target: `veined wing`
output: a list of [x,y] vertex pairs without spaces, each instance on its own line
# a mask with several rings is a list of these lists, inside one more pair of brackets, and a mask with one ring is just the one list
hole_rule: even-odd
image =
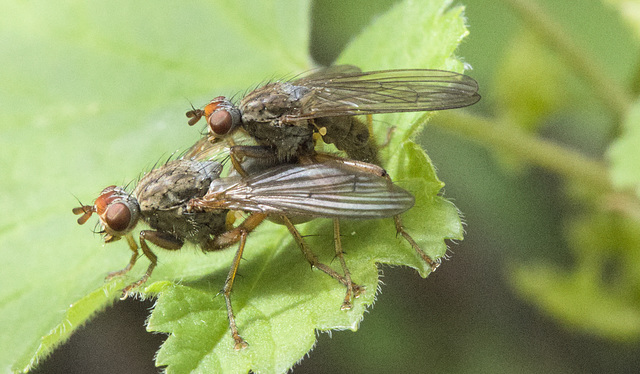
[[231,146],[237,144],[245,145],[246,144],[256,144],[253,140],[245,134],[237,131],[232,137],[219,137],[219,138],[207,136],[206,135],[202,137],[188,149],[181,154],[179,159],[184,160],[202,161],[203,160],[214,160],[225,163],[229,156]]
[[347,66],[345,69],[331,68],[310,75],[292,82],[293,87],[302,93],[299,109],[294,113],[284,116],[284,121],[290,121],[323,117],[401,112],[444,110],[472,105],[480,99],[477,82],[469,76],[449,71],[422,69],[405,69],[359,72]]
[[336,162],[305,165],[283,165],[260,172],[244,178],[224,178],[213,182],[208,193],[204,197],[200,205],[203,209],[227,209],[293,216],[357,219],[373,219],[394,216],[411,208],[414,204],[414,197],[407,191],[395,185],[383,177]]
[[221,139],[211,139],[207,136],[202,137],[193,145],[181,155],[179,159],[196,161],[216,159],[228,156],[229,154],[229,143]]

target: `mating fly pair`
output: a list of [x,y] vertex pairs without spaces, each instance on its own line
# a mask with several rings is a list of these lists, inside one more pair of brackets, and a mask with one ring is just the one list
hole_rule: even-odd
[[[247,157],[265,159],[277,162],[315,162],[331,157],[315,152],[316,140],[319,135],[325,143],[334,144],[338,150],[344,151],[352,163],[365,171],[387,177],[386,172],[379,167],[378,146],[370,132],[369,125],[355,116],[400,112],[432,111],[464,107],[474,104],[480,99],[477,82],[469,76],[448,71],[423,69],[404,69],[363,72],[358,68],[348,64],[319,69],[304,77],[290,81],[278,81],[267,84],[249,93],[236,105],[223,96],[217,97],[202,109],[194,109],[186,113],[192,126],[202,118],[206,119],[209,134],[213,141],[229,138],[241,130],[255,141],[258,145],[235,145],[230,148],[231,160],[237,170],[241,172],[240,159]],[[439,266],[439,262],[427,255],[404,229],[400,218],[397,214],[394,218],[397,232],[404,237],[425,262],[434,270]],[[204,202],[199,205],[206,209],[208,203]]]
[[[138,246],[131,231],[143,220],[152,230],[142,230],[139,234],[139,243],[143,254],[151,262],[142,278],[122,290],[123,299],[133,289],[147,281],[157,264],[157,259],[147,242],[168,250],[180,250],[186,241],[194,243],[205,252],[217,251],[238,243],[238,248],[223,288],[230,328],[236,349],[246,348],[246,343],[239,335],[231,303],[230,295],[248,234],[266,219],[272,219],[286,225],[309,263],[337,280],[348,288],[342,308],[351,308],[351,299],[362,291],[361,287],[353,283],[342,255],[338,219],[372,219],[388,217],[400,214],[413,206],[414,198],[410,193],[390,183],[387,179],[372,173],[367,173],[338,160],[309,164],[286,164],[250,171],[246,176],[233,176],[221,177],[222,165],[208,157],[213,145],[203,138],[182,158],[168,162],[144,175],[131,192],[121,187],[111,186],[104,189],[92,205],[85,205],[72,209],[79,216],[78,223],[83,225],[95,212],[99,218],[100,231],[107,243],[125,237],[133,254],[126,268],[108,275],[107,279],[129,273],[139,257]],[[344,276],[318,260],[292,222],[300,222],[318,217],[334,219],[335,249],[344,271]],[[226,218],[236,210],[249,214],[244,221],[233,227]]]
[[[229,139],[240,128],[258,144],[233,146],[228,151],[237,176],[221,177],[222,165],[209,157],[216,146],[205,138],[195,144],[187,154],[145,174],[131,192],[115,185],[105,188],[93,204],[74,208],[73,212],[81,216],[77,223],[84,224],[94,212],[97,216],[106,243],[125,237],[133,253],[128,265],[122,270],[109,274],[108,278],[127,274],[139,257],[138,248],[151,261],[144,276],[124,289],[123,297],[148,280],[157,263],[157,258],[146,241],[168,250],[179,250],[186,241],[196,244],[205,252],[221,250],[237,243],[238,248],[223,288],[230,328],[237,350],[247,346],[237,330],[230,295],[248,234],[267,218],[285,224],[310,264],[333,277],[348,288],[341,308],[349,310],[351,301],[363,289],[353,283],[342,254],[338,219],[371,219],[394,217],[397,230],[434,270],[439,264],[424,253],[404,230],[398,215],[412,207],[415,200],[410,193],[392,184],[384,169],[378,166],[378,147],[369,132],[369,126],[353,115],[397,112],[438,110],[468,106],[479,100],[476,81],[464,75],[438,70],[392,70],[364,73],[351,66],[339,66],[317,71],[299,80],[271,83],[250,93],[236,106],[224,97],[217,97],[202,110],[195,109],[187,113],[192,125],[205,116],[212,137]],[[333,219],[336,257],[340,260],[344,276],[321,262],[307,245],[293,223],[319,217]],[[352,159],[343,159],[315,152],[316,134],[346,153]],[[230,225],[227,216],[235,211],[247,212],[247,218],[237,226]],[[139,248],[131,232],[141,219],[153,230],[141,230],[139,236]],[[248,158],[267,159],[269,167],[251,167]]]

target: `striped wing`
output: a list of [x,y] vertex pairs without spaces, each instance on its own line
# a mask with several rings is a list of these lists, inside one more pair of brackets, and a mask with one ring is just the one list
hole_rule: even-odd
[[213,182],[208,194],[204,197],[202,206],[206,209],[208,203],[218,208],[291,216],[357,219],[373,219],[394,216],[411,208],[414,204],[414,197],[407,191],[395,185],[385,178],[336,162],[306,165],[283,165],[257,173],[245,178],[224,178]]

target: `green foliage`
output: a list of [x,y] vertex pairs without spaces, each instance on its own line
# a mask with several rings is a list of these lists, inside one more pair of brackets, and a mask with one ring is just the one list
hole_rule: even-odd
[[637,101],[629,110],[623,122],[622,133],[620,137],[614,142],[609,150],[609,158],[611,162],[611,176],[612,182],[617,189],[634,191],[636,195],[640,196],[640,167],[638,167],[638,160],[640,160],[640,129],[640,102]]
[[[300,72],[310,68],[307,39],[309,3],[297,1],[240,2],[222,1],[184,5],[112,3],[97,9],[79,1],[61,5],[9,3],[2,23],[4,52],[0,62],[8,76],[0,96],[12,109],[1,114],[3,157],[12,168],[3,180],[2,206],[13,214],[0,217],[3,265],[0,292],[3,334],[0,340],[0,363],[17,371],[32,368],[93,315],[115,301],[122,286],[143,274],[145,259],[126,277],[103,284],[103,276],[124,266],[130,254],[125,243],[108,244],[102,251],[98,235],[89,235],[90,227],[76,225],[70,209],[77,204],[70,191],[86,202],[106,185],[131,181],[158,160],[196,140],[198,133],[187,127],[182,113],[189,107],[184,97],[192,98],[197,105],[218,94],[234,94],[270,76]],[[223,298],[219,296],[234,250],[206,255],[188,247],[176,253],[157,250],[159,265],[141,295],[158,297],[147,329],[171,334],[158,354],[157,365],[168,365],[167,372],[256,371],[285,371],[301,359],[314,345],[317,330],[346,329],[356,330],[366,308],[372,304],[378,287],[378,263],[409,265],[426,277],[430,271],[405,241],[396,237],[392,219],[369,222],[345,222],[343,244],[354,281],[367,288],[350,311],[340,311],[345,288],[308,265],[285,229],[267,222],[250,236],[232,297],[241,333],[251,347],[238,353],[233,350]],[[463,65],[450,56],[466,32],[459,7],[449,8],[449,2],[432,1],[419,4],[409,1],[398,4],[354,40],[339,61],[372,69],[391,67],[431,67],[461,71]],[[388,159],[390,175],[417,196],[418,205],[405,216],[406,226],[426,252],[437,259],[446,252],[445,239],[462,239],[462,230],[456,207],[439,195],[442,185],[423,151],[409,140],[426,119],[416,115],[396,115],[383,118],[398,128],[383,155]],[[299,226],[322,261],[340,269],[334,258],[331,223],[319,220]],[[408,46],[393,41],[408,37],[416,41],[427,30],[439,38],[418,54],[406,53]],[[386,52],[375,56],[367,52],[371,43],[385,44]],[[388,32],[388,25],[404,24],[397,34]],[[386,135],[385,126],[378,126],[376,134],[382,141]]]
[[555,317],[574,327],[578,327],[592,334],[623,340],[635,340],[640,334],[640,312],[638,308],[638,296],[640,292],[640,273],[637,265],[640,261],[640,235],[637,229],[637,222],[615,214],[605,214],[599,213],[576,218],[567,225],[567,239],[571,244],[575,257],[575,263],[569,270],[546,262],[519,266],[514,273],[515,285],[520,292]]
[[557,63],[557,58],[547,49],[542,46],[535,36],[530,33],[524,33],[514,37],[510,42],[505,55],[498,69],[500,73],[495,76],[494,90],[497,100],[496,104],[499,115],[504,117],[504,121],[513,124],[517,124],[523,128],[532,131],[545,123],[546,116],[558,111],[560,107],[567,104],[563,99],[567,96],[566,75],[562,65]]
[[[604,54],[596,61],[590,48],[611,49],[615,47],[584,44],[591,29],[567,30],[565,26],[579,27],[564,20],[550,17],[551,12],[534,2],[508,1],[527,28],[526,34],[516,33],[506,41],[507,48],[494,74],[495,88],[484,97],[495,100],[495,117],[482,120],[475,118],[456,129],[487,145],[495,155],[514,157],[522,164],[539,166],[558,173],[564,187],[562,203],[572,208],[564,210],[562,205],[555,207],[554,218],[563,224],[563,237],[571,251],[568,260],[561,264],[554,261],[553,254],[527,261],[511,261],[513,271],[508,274],[520,295],[568,326],[590,334],[622,341],[637,341],[640,337],[640,306],[638,297],[640,289],[640,244],[638,235],[640,220],[638,150],[640,146],[640,112],[630,84],[622,85],[620,81],[631,81],[631,71],[620,69],[626,58]],[[560,134],[562,140],[580,143],[589,153],[598,153],[598,141],[604,144],[609,164],[575,151],[569,147],[547,141],[535,133],[544,128],[547,133]],[[637,30],[637,17],[630,11],[631,3],[611,1],[616,4],[623,17]],[[499,123],[494,130],[502,133],[486,135],[474,131],[492,121]],[[540,250],[546,244],[534,241],[520,244],[523,251]],[[549,128],[553,123],[566,125],[563,129]],[[555,243],[552,248],[562,249],[561,243]],[[617,68],[613,77],[608,71]],[[596,18],[605,11],[594,12]],[[566,10],[554,9],[557,14]],[[609,134],[620,134],[615,139]]]
[[[0,316],[0,368],[19,371],[35,366],[91,317],[116,301],[121,288],[144,272],[144,258],[128,277],[103,283],[106,273],[124,267],[129,255],[125,242],[102,246],[88,226],[76,226],[69,208],[77,205],[74,195],[86,203],[108,184],[126,184],[175,151],[187,148],[200,134],[185,125],[184,111],[218,95],[236,96],[265,80],[310,70],[310,2],[289,0],[254,2],[218,0],[185,4],[113,2],[101,5],[72,1],[63,3],[5,2],[0,7],[0,63],[3,72],[0,150],[2,158],[0,237]],[[519,168],[501,168],[501,178],[486,171],[488,163],[463,142],[438,144],[447,152],[438,165],[447,176],[448,191],[465,210],[470,231],[490,233],[501,244],[473,250],[486,261],[476,267],[508,265],[506,277],[518,295],[573,330],[618,341],[636,342],[640,336],[639,200],[640,113],[635,75],[639,24],[633,2],[610,0],[579,7],[568,1],[542,3],[508,0],[515,12],[505,12],[503,1],[465,0],[473,33],[468,40],[462,9],[448,1],[405,1],[391,7],[379,2],[370,6],[390,9],[351,39],[338,31],[347,16],[325,26],[351,42],[336,60],[369,70],[388,68],[438,68],[462,71],[457,52],[476,68],[470,74],[480,81],[483,100],[469,114],[443,113],[433,123],[479,143],[500,160],[516,161]],[[315,343],[317,330],[356,329],[377,294],[379,263],[407,265],[426,277],[430,271],[403,240],[396,238],[392,220],[373,222],[343,222],[343,244],[354,280],[367,288],[350,311],[340,311],[344,288],[322,273],[310,268],[284,228],[267,222],[250,236],[232,297],[241,334],[251,346],[242,352],[233,351],[223,298],[219,296],[234,250],[205,255],[190,247],[173,254],[157,249],[160,265],[140,295],[158,298],[147,329],[169,334],[156,359],[170,372],[253,371],[285,371],[303,357]],[[463,237],[457,208],[439,195],[443,187],[424,151],[411,141],[431,116],[417,113],[375,116],[375,137],[384,141],[389,125],[397,128],[382,155],[393,179],[416,195],[416,206],[402,218],[423,249],[436,258],[445,255],[444,239]],[[447,345],[440,339],[423,338],[418,329],[392,330],[385,325],[371,344],[388,354],[391,339],[413,363],[407,342],[420,342],[420,352],[459,351],[463,338]],[[499,355],[485,344],[468,352],[455,371],[525,367],[514,354]],[[317,220],[299,227],[322,261],[339,270],[334,260],[331,223]],[[529,165],[557,174],[561,189],[550,188],[531,176]],[[475,321],[461,328],[455,319],[453,331],[475,330],[478,336],[465,335],[467,341],[486,341],[487,327]],[[483,307],[499,308],[492,297],[483,299]],[[557,236],[543,235],[559,226]],[[358,30],[355,20],[344,29]],[[499,338],[502,331],[491,330],[490,336]],[[448,162],[458,167],[448,172]]]

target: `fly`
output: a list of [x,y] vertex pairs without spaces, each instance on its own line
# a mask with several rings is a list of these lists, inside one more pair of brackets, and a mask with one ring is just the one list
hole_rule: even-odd
[[210,135],[216,138],[222,138],[233,134],[241,127],[259,146],[232,146],[232,152],[238,156],[261,157],[274,157],[279,161],[290,161],[302,156],[314,156],[314,134],[320,134],[326,143],[334,144],[352,159],[379,164],[377,153],[378,148],[370,134],[368,125],[354,116],[399,112],[432,111],[464,107],[474,104],[480,99],[477,82],[469,76],[448,71],[423,69],[404,69],[363,72],[357,67],[349,65],[339,65],[318,70],[305,77],[290,81],[278,81],[267,84],[249,93],[236,105],[223,96],[214,98],[204,109],[194,109],[186,113],[191,126],[205,116]]
[[[157,264],[157,258],[147,242],[168,250],[180,250],[186,241],[194,243],[205,252],[218,251],[238,243],[238,248],[223,288],[230,328],[237,350],[248,346],[239,334],[231,304],[230,294],[248,234],[268,218],[285,224],[311,265],[326,273],[348,288],[342,308],[349,310],[351,298],[361,292],[362,288],[352,282],[342,254],[338,222],[339,218],[368,219],[388,217],[400,214],[413,206],[414,198],[410,193],[377,174],[364,172],[337,161],[304,165],[282,165],[250,173],[246,176],[221,177],[222,166],[219,162],[199,159],[210,153],[211,147],[201,140],[181,159],[171,161],[147,173],[130,193],[121,187],[111,186],[104,189],[92,205],[84,205],[73,209],[74,214],[79,215],[78,224],[85,224],[93,213],[97,214],[105,242],[109,243],[125,237],[133,254],[126,267],[108,275],[108,279],[128,273],[137,262],[140,248],[151,263],[141,278],[123,289],[121,298],[126,298],[131,291],[147,281]],[[317,217],[334,219],[335,250],[344,271],[344,276],[318,260],[292,222]],[[235,228],[227,222],[227,215],[232,211],[248,212],[247,218]],[[141,220],[152,229],[139,231],[139,247],[131,233]]]

